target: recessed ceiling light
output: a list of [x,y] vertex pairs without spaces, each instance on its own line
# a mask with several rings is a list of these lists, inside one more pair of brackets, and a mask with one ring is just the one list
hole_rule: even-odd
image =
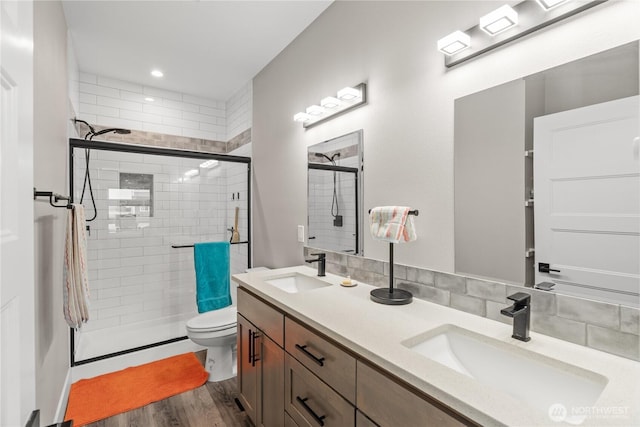
[[145,97],[144,100],[148,102],[154,102],[154,98],[149,97]]
[[162,71],[155,69],[157,70],[152,70],[151,73],[152,76],[160,78],[161,77],[164,75]]

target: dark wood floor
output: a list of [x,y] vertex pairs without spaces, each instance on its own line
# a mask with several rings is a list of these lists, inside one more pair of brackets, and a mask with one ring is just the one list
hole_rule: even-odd
[[[216,383],[208,383],[198,388],[145,406],[141,408],[124,413],[87,425],[89,427],[233,427],[237,426],[248,427],[252,425],[245,413],[240,410],[235,401],[237,394],[236,378]],[[203,363],[205,355],[205,351],[196,353]]]

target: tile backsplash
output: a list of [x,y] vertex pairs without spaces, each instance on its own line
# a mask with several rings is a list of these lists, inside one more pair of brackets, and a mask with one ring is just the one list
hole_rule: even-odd
[[[506,297],[516,292],[525,292],[531,294],[531,330],[546,335],[634,360],[640,361],[640,309],[636,308],[584,299],[531,288],[524,289],[518,286],[398,264],[394,264],[394,285],[412,292],[414,297],[505,323],[512,321],[499,313],[501,309],[511,305]],[[389,274],[389,263],[382,261],[309,247],[304,247],[304,256],[320,251],[327,253],[326,270],[331,273],[345,276],[350,275],[352,279],[376,286],[388,286]]]

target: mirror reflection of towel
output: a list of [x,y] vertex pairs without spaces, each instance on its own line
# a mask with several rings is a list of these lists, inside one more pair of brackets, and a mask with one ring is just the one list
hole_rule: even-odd
[[199,314],[225,307],[231,305],[230,284],[230,247],[229,242],[209,242],[207,243],[198,243],[194,244],[194,260],[196,276],[196,300]]
[[370,213],[370,229],[372,237],[376,240],[380,240],[392,243],[407,242],[416,240],[417,236],[413,222],[413,216],[409,215],[410,207],[396,206],[383,206],[373,208]]

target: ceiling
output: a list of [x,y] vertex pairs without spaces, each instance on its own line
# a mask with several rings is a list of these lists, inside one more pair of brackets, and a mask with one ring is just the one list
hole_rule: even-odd
[[[251,79],[292,41],[331,4],[331,0],[279,1],[116,1],[63,1],[63,7],[80,71],[163,89],[219,100],[226,100]],[[163,71],[165,77],[157,78],[150,76],[150,71],[157,68]]]

